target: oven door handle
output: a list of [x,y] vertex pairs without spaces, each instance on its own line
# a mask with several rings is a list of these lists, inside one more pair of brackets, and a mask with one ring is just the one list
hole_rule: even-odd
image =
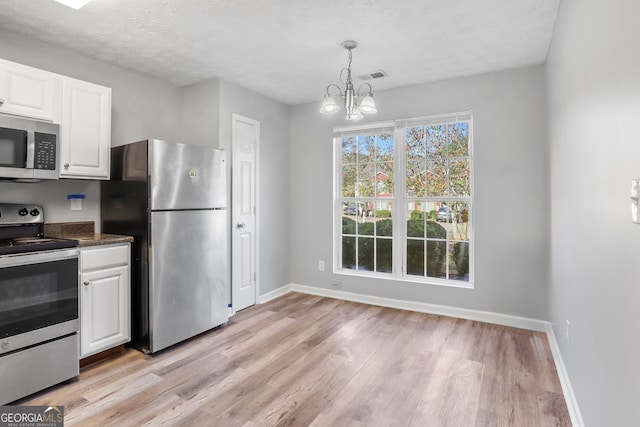
[[74,249],[56,250],[14,254],[0,256],[0,268],[42,263],[45,262],[66,260],[67,259],[78,259],[78,249],[72,248]]

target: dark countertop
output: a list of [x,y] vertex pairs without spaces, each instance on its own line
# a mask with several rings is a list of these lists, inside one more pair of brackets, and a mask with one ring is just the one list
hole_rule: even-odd
[[133,237],[131,236],[107,234],[96,233],[92,234],[67,234],[57,237],[72,239],[79,241],[79,247],[83,247],[92,246],[112,244],[121,243],[133,242]]
[[93,221],[85,222],[55,223],[45,223],[44,228],[45,236],[77,240],[80,247],[103,245],[133,242],[133,237],[125,235],[117,235],[111,234],[95,233],[95,225]]

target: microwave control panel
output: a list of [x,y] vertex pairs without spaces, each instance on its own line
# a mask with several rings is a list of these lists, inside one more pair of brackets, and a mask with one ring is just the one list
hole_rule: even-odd
[[51,134],[35,132],[34,138],[35,142],[34,153],[34,169],[49,170],[56,170],[56,136]]

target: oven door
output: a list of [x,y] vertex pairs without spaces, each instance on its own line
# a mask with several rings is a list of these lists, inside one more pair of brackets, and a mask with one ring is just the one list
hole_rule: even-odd
[[76,332],[79,328],[78,313],[78,249],[65,249],[0,256],[0,355]]

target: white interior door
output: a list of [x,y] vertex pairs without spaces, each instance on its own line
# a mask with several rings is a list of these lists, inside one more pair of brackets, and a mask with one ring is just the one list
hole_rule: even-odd
[[257,165],[260,130],[260,122],[236,114],[232,114],[232,223],[232,305],[235,312],[256,304],[258,291],[257,274],[257,223],[256,219]]

